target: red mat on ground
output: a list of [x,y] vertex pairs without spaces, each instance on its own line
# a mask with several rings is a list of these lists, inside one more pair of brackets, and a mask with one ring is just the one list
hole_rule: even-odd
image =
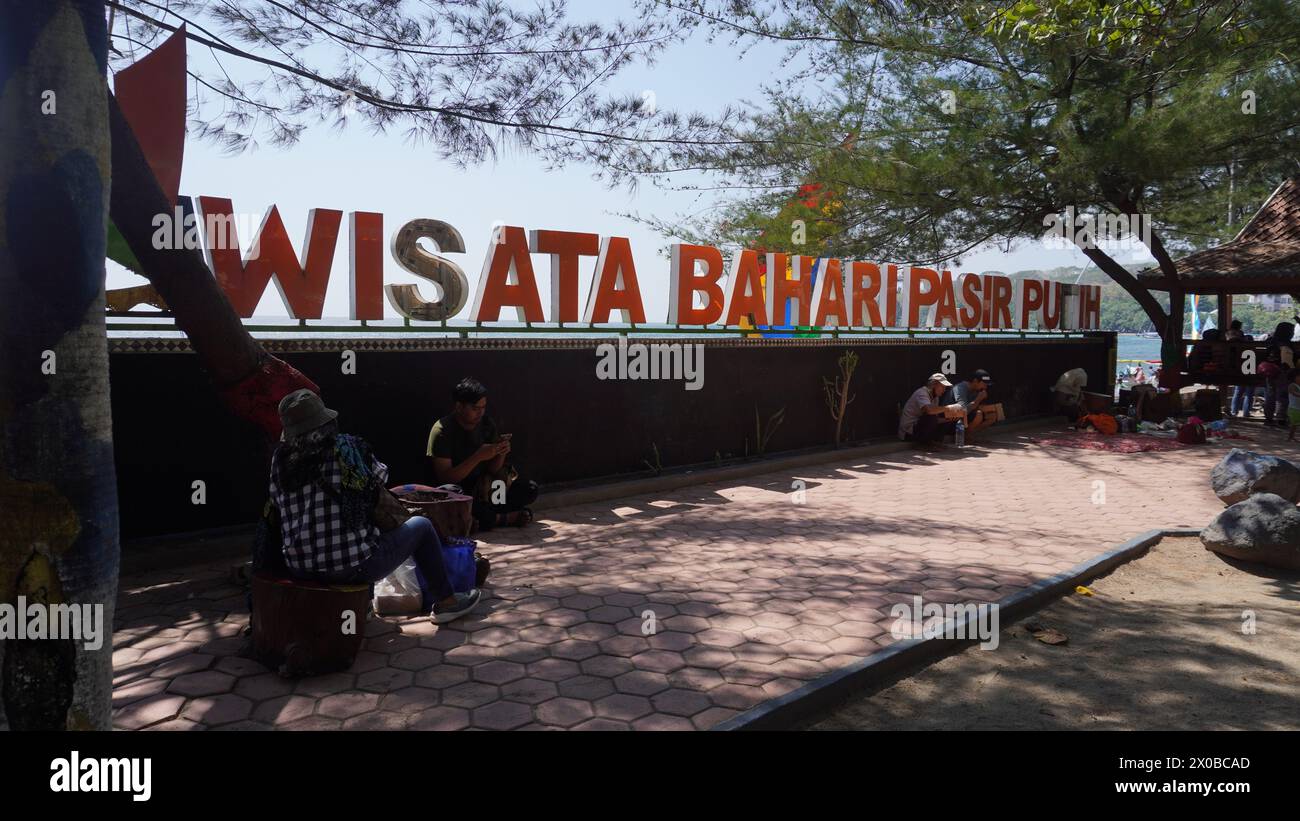
[[1063,447],[1119,453],[1130,453],[1173,450],[1191,447],[1173,439],[1133,433],[1126,434],[1104,435],[1082,431],[1032,439],[1034,443],[1051,447]]
[[[1081,431],[1053,436],[1035,438],[1030,441],[1036,444],[1119,453],[1131,453],[1175,450],[1190,446],[1179,442],[1174,439],[1134,433],[1107,435]],[[1255,440],[1239,434],[1211,432],[1209,438],[1223,438],[1250,442]]]

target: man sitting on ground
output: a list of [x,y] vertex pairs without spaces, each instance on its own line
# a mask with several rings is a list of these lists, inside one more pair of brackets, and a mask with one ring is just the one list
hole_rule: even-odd
[[469,613],[480,602],[480,590],[454,593],[445,568],[442,545],[430,520],[414,516],[383,533],[375,512],[381,496],[387,493],[388,470],[362,438],[340,433],[336,412],[326,407],[316,393],[303,388],[285,396],[278,406],[284,435],[273,455],[269,486],[270,497],[278,511],[281,527],[279,535],[285,570],[295,578],[330,583],[374,583],[386,577],[411,557],[429,585],[423,604],[436,623],[446,623]]
[[942,405],[960,405],[965,414],[965,437],[968,444],[972,442],[972,434],[976,431],[991,425],[1002,417],[1001,405],[986,405],[987,389],[992,383],[988,371],[980,369],[973,372],[968,380],[960,381],[953,386],[941,400]]
[[524,526],[533,519],[528,506],[538,497],[537,483],[519,477],[507,458],[511,451],[511,434],[500,435],[494,423],[486,417],[487,389],[474,378],[465,378],[455,386],[453,410],[434,424],[430,432],[426,453],[432,460],[436,483],[456,485],[473,498],[473,514],[481,531],[504,525]]
[[917,389],[903,406],[898,433],[900,439],[914,442],[920,447],[934,449],[942,447],[941,441],[943,436],[953,432],[955,425],[947,418],[961,409],[950,408],[940,403],[940,398],[952,385],[942,373],[934,373],[929,377],[926,386]]

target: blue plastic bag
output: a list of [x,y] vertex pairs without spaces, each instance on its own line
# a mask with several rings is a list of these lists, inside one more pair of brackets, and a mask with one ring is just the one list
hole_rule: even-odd
[[[467,592],[475,587],[476,577],[475,554],[477,547],[476,541],[466,538],[453,538],[443,542],[443,559],[448,578],[454,592],[459,593]],[[433,593],[427,580],[417,566],[416,575],[426,600],[430,599]]]
[[444,562],[450,583],[454,591],[458,593],[466,592],[474,588],[476,577],[476,568],[474,555],[476,550],[476,541],[465,538],[452,538],[444,542],[443,551]]

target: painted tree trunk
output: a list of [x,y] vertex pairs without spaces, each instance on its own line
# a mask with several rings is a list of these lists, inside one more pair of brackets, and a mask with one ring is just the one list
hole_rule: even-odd
[[207,371],[225,404],[234,414],[260,427],[271,442],[279,438],[281,429],[277,405],[284,396],[302,387],[320,392],[315,383],[283,361],[268,354],[246,329],[197,248],[157,248],[151,238],[156,234],[155,214],[171,214],[172,207],[157,181],[127,121],[110,94],[109,108],[114,176],[111,204],[112,218],[140,264],[140,272],[149,279],[172,312],[178,327],[186,334],[202,366]]
[[75,605],[100,614],[98,638],[28,638],[0,641],[0,726],[15,729],[109,728],[112,666],[111,633],[119,557],[117,504],[111,426],[104,307],[105,247],[111,173],[107,102],[105,9],[99,0],[0,0],[0,603],[16,604],[20,596],[31,606]]

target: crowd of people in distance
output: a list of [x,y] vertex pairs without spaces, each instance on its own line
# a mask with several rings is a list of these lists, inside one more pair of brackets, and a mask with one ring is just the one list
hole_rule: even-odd
[[[1295,428],[1296,422],[1291,419],[1292,414],[1300,410],[1300,404],[1292,390],[1297,378],[1295,353],[1293,343],[1296,326],[1291,322],[1281,322],[1266,338],[1267,348],[1262,360],[1255,366],[1263,385],[1235,385],[1228,407],[1229,416],[1250,417],[1256,396],[1263,392],[1264,424]],[[1193,347],[1188,360],[1188,370],[1212,381],[1218,367],[1219,351],[1227,343],[1256,341],[1243,332],[1241,320],[1233,320],[1225,333],[1215,329],[1206,330]],[[1236,356],[1228,356],[1228,360],[1235,362]]]

